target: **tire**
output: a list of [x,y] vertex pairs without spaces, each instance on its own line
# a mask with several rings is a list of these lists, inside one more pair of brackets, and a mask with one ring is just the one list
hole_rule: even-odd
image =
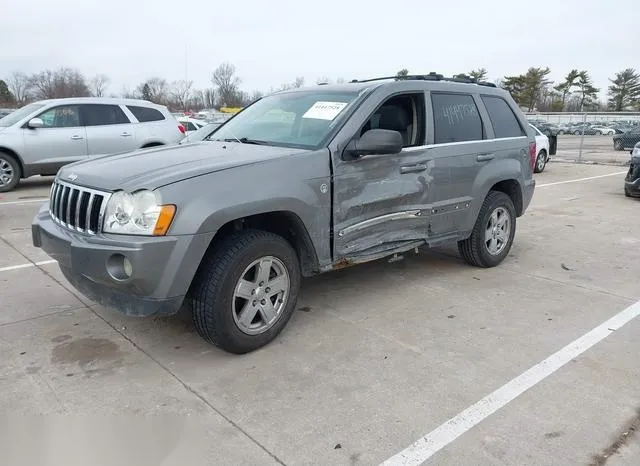
[[624,150],[624,145],[621,140],[614,140],[614,150],[620,151]]
[[20,166],[16,159],[11,155],[4,152],[0,152],[0,192],[8,192],[13,190],[18,184],[22,175]]
[[[471,234],[469,238],[458,242],[458,248],[461,256],[467,263],[473,266],[485,268],[495,267],[501,263],[508,254],[511,248],[515,234],[516,224],[516,213],[512,200],[507,194],[497,191],[490,191],[484,201]],[[500,250],[494,253],[490,252],[486,241],[485,236],[489,222],[493,214],[499,211],[504,215],[508,215],[509,229],[507,237]],[[492,240],[497,241],[494,235]]]
[[563,135],[565,134],[564,130],[559,130],[558,133],[558,135]]
[[541,150],[536,159],[536,161],[534,169],[534,173],[541,173],[545,169],[547,161],[547,154],[545,150]]
[[[191,293],[192,315],[195,326],[200,336],[210,343],[230,353],[239,354],[248,353],[266,345],[276,337],[286,325],[295,309],[301,280],[301,274],[297,254],[290,244],[280,236],[260,230],[245,230],[232,234],[220,242],[204,259],[197,273]],[[278,278],[284,291],[272,296],[264,293],[272,292],[266,285],[259,286],[259,276],[250,276],[252,272],[258,273],[261,263],[252,267],[255,262],[267,258],[273,260],[268,269],[269,276],[274,275],[271,282]],[[238,290],[242,278],[247,285],[255,279],[252,287],[245,288],[243,294]],[[268,309],[264,305],[268,301],[272,302],[270,321],[266,318]],[[243,323],[241,310],[250,311],[248,319]],[[236,296],[236,292],[255,298],[252,300]]]
[[573,134],[575,135],[579,135],[582,133],[579,131],[574,131]]
[[602,132],[598,130],[596,132],[595,130],[595,135],[599,136],[602,135]]

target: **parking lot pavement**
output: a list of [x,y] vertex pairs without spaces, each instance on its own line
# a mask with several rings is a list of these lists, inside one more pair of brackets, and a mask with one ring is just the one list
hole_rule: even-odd
[[[169,318],[127,319],[78,296],[52,263],[0,272],[0,291],[4,310],[0,318],[0,393],[0,409],[4,412],[39,413],[59,412],[156,413],[189,414],[207,426],[202,444],[215,445],[214,452],[188,464],[379,464],[402,451],[454,417],[640,299],[637,201],[623,197],[621,167],[554,163],[536,177],[538,185],[530,210],[518,221],[516,239],[511,254],[498,269],[477,269],[464,265],[453,248],[408,255],[400,262],[377,261],[304,281],[298,310],[281,336],[269,346],[248,355],[232,356],[207,345],[197,336],[186,311]],[[457,437],[445,428],[442,448],[428,456],[413,453],[409,459],[437,464],[591,464],[595,456],[610,451],[640,406],[638,355],[640,323],[635,319],[584,351],[489,416],[478,418]],[[46,260],[30,244],[28,228],[39,203],[11,204],[6,195],[0,201],[0,267]],[[611,464],[639,464],[637,445],[633,440],[616,448]],[[12,194],[13,198],[48,195],[47,184],[36,183]],[[183,435],[171,456],[180,465],[190,450]]]
[[582,161],[594,162],[598,163],[623,165],[628,163],[630,159],[630,155],[629,150],[619,151],[614,150],[612,136],[607,136],[585,135],[583,140],[582,136],[570,135],[559,135],[557,138],[557,154],[550,157],[554,161],[578,161],[582,149]]

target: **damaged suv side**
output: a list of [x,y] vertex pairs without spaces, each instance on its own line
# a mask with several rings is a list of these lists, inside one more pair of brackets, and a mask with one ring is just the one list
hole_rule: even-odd
[[177,312],[184,302],[190,303],[196,329],[204,339],[232,353],[245,353],[265,345],[281,332],[295,309],[301,278],[423,247],[457,242],[462,257],[473,266],[494,267],[508,255],[515,235],[516,219],[526,211],[534,192],[533,168],[536,156],[535,136],[509,93],[490,84],[446,79],[436,74],[401,78],[383,78],[338,85],[323,85],[280,92],[254,102],[200,142],[103,157],[66,166],[58,172],[49,200],[33,221],[33,243],[57,260],[66,278],[87,297],[129,315],[167,315]]

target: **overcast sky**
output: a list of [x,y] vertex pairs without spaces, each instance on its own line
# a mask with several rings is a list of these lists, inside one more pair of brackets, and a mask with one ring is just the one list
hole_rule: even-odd
[[22,0],[3,2],[0,19],[0,78],[14,71],[33,72],[62,65],[79,68],[87,77],[102,72],[111,77],[110,92],[119,93],[125,84],[132,88],[148,77],[160,76],[169,80],[189,78],[200,88],[210,85],[211,72],[220,62],[229,61],[235,65],[245,91],[266,90],[304,75],[307,83],[313,83],[320,77],[353,79],[392,74],[403,67],[414,73],[438,72],[448,75],[481,67],[487,68],[491,80],[510,74],[524,73],[529,66],[550,66],[553,80],[559,81],[572,67],[590,71],[596,85],[606,91],[608,80],[615,72],[628,67],[640,68],[640,29],[637,25],[640,0],[537,0],[526,2],[507,0],[458,0],[440,1],[418,0],[369,1],[329,0],[309,2],[289,0]]

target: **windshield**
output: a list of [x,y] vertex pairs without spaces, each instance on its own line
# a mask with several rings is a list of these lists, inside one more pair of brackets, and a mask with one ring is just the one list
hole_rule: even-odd
[[271,95],[261,99],[238,114],[209,137],[210,140],[236,141],[240,143],[260,144],[311,149],[321,144],[345,113],[350,104],[354,102],[358,96],[358,92],[336,92],[313,90]]
[[36,103],[32,103],[21,108],[0,119],[0,127],[9,127],[31,114],[31,113],[44,106],[44,104]]

